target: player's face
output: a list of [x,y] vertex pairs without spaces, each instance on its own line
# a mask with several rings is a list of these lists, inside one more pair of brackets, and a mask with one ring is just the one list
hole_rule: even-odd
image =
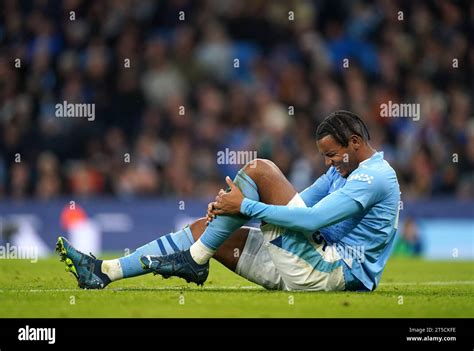
[[325,164],[328,166],[334,166],[339,174],[343,177],[348,177],[352,171],[358,167],[358,163],[355,152],[356,150],[352,141],[350,141],[348,146],[344,147],[340,144],[330,135],[328,135],[317,141],[318,148],[320,152],[325,158]]

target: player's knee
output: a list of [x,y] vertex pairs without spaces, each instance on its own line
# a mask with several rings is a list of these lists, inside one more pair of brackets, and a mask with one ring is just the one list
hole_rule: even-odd
[[267,159],[262,159],[258,158],[251,161],[245,165],[243,169],[246,174],[253,178],[254,176],[258,176],[262,174],[267,174],[270,172],[274,171],[277,166],[271,161]]

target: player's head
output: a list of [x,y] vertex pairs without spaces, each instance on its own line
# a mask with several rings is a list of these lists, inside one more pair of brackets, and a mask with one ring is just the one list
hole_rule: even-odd
[[354,169],[356,169],[361,161],[361,155],[367,148],[370,137],[367,127],[360,117],[349,111],[340,110],[332,113],[324,119],[322,123],[318,126],[316,134],[317,143],[319,150],[325,157],[325,163],[329,166],[334,166],[343,177],[347,177]]

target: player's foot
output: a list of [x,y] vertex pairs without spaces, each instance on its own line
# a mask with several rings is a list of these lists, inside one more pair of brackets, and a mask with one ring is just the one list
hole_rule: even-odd
[[56,251],[60,256],[62,261],[64,261],[66,265],[66,271],[71,272],[76,277],[79,287],[85,289],[102,289],[110,283],[110,279],[100,271],[102,261],[97,260],[92,254],[89,256],[75,249],[65,237],[59,237],[56,246]]
[[185,250],[165,256],[152,256],[148,255],[140,257],[140,260],[144,269],[151,269],[154,274],[159,274],[168,279],[171,276],[176,276],[185,279],[188,283],[193,282],[199,285],[203,285],[208,276],[209,270],[209,262],[201,265],[196,263],[192,258],[189,250]]

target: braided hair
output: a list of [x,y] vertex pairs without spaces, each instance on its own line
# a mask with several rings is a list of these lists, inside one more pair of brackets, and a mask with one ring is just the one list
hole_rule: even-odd
[[360,117],[351,112],[343,110],[339,110],[328,115],[318,127],[316,133],[316,139],[319,140],[328,135],[330,135],[340,144],[346,148],[349,144],[349,139],[351,135],[358,135],[365,141],[371,140],[367,127]]

